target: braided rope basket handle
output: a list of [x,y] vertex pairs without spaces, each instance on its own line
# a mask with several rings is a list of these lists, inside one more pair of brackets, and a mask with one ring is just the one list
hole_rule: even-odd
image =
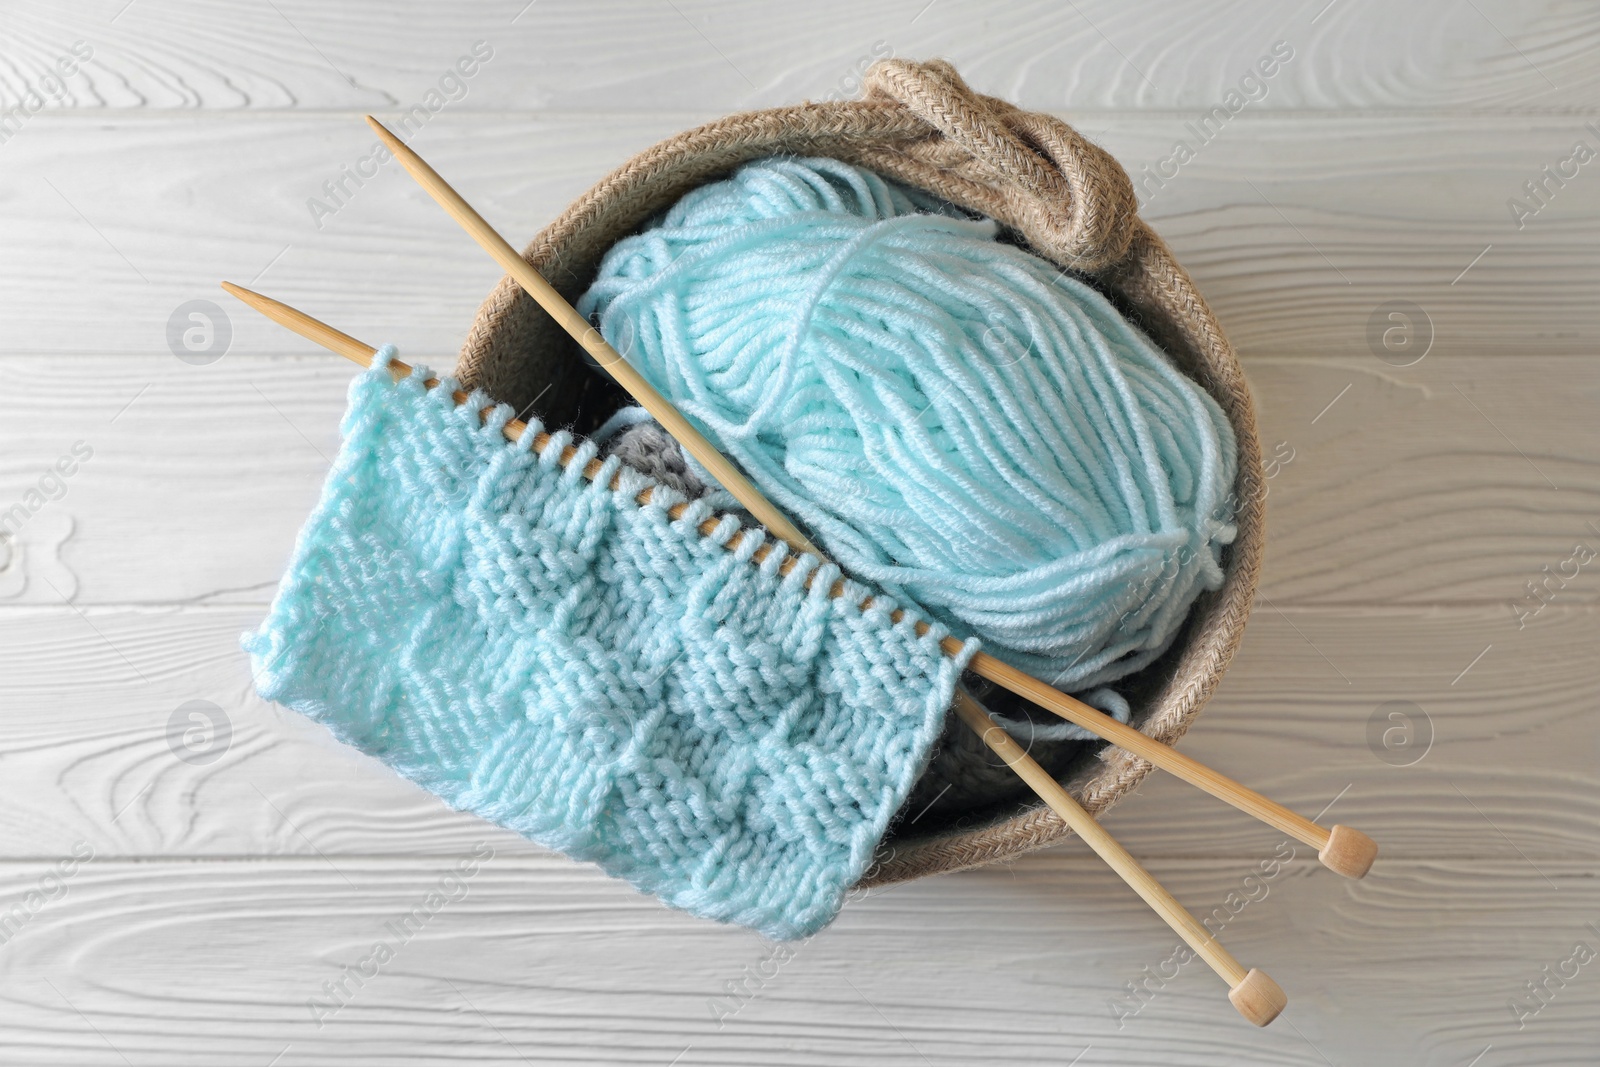
[[923,63],[890,58],[872,66],[865,81],[868,101],[894,101],[940,133],[957,162],[945,168],[972,183],[978,200],[1000,199],[1004,210],[989,212],[1017,230],[1037,252],[1077,270],[1093,273],[1125,260],[1134,237],[1137,207],[1135,191],[1124,169],[1107,153],[1054,116],[1024,111],[998,98],[984,96],[971,90],[948,63],[939,60]]
[[[637,154],[582,195],[529,242],[523,257],[571,301],[588,287],[606,250],[692,188],[724,176],[745,161],[776,155],[827,155],[871,169],[1001,223],[1022,238],[1030,249],[1106,291],[1178,364],[1219,402],[1234,429],[1240,456],[1235,498],[1238,535],[1228,551],[1224,586],[1196,603],[1186,632],[1166,659],[1137,713],[1140,730],[1168,744],[1181,737],[1216,687],[1240,640],[1257,584],[1263,547],[1264,485],[1252,402],[1238,361],[1209,308],[1159,237],[1138,217],[1135,190],[1121,165],[1065,122],[971,90],[948,63],[890,58],[868,69],[863,100],[805,104],[736,114],[675,135]],[[612,386],[585,366],[578,347],[507,276],[486,298],[465,343],[455,372],[465,389],[480,388],[514,407],[535,406],[547,423],[590,428],[620,402]],[[1053,844],[1071,831],[1041,804],[996,814],[978,827],[892,839],[862,884],[881,884],[981,865]],[[1152,766],[1109,745],[1065,784],[1096,815],[1140,782]]]

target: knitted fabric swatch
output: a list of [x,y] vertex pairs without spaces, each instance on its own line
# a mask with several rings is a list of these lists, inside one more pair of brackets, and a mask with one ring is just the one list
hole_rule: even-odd
[[536,423],[513,445],[500,432],[513,413],[477,394],[458,408],[449,378],[430,392],[423,367],[395,384],[387,347],[352,385],[341,450],[264,624],[245,638],[261,695],[305,714],[448,802],[604,869],[693,914],[748,925],[773,938],[805,937],[830,921],[861,874],[928,757],[965,660],[940,652],[941,627],[917,636],[914,610],[892,624],[893,602],[847,580],[842,597],[828,597],[839,571],[807,555],[787,577],[778,568],[789,552],[780,543],[759,565],[749,561],[764,537],[748,530],[735,550],[724,548],[738,526],[728,517],[708,536],[696,528],[715,513],[699,500],[675,521],[667,513],[683,496],[660,487],[643,506],[635,498],[653,483],[612,457],[593,482],[581,474],[596,447],[586,442],[563,468],[564,432],[533,452]]

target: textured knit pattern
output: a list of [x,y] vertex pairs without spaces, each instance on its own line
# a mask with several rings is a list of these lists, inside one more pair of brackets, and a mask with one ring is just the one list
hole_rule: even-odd
[[[615,455],[627,465],[680,492],[688,499],[705,498],[721,511],[740,515],[742,525],[755,525],[755,520],[738,509],[730,494],[707,486],[695,473],[677,441],[642,408],[630,406],[621,410],[590,438],[601,448],[601,456]],[[1031,709],[1031,714],[1016,715],[1003,710],[974,691],[974,678],[967,678],[969,694],[1038,758],[1037,743],[1064,740],[1098,742],[1101,737],[998,688],[993,694],[1005,702],[1015,701]],[[1112,688],[1100,687],[1072,695],[1124,723],[1130,722],[1131,707],[1126,699]],[[1027,788],[1003,763],[997,762],[987,745],[979,744],[975,750],[987,769],[999,772],[991,776],[1015,785],[1022,792]],[[931,787],[936,793],[943,783],[922,781],[917,789]],[[966,730],[958,721],[951,720],[958,733]],[[728,504],[720,503],[720,497],[728,497]]]
[[606,870],[696,915],[748,925],[775,939],[805,936],[828,922],[860,876],[927,758],[964,661],[942,654],[938,626],[918,637],[913,611],[891,624],[895,603],[851,582],[837,599],[828,595],[839,571],[808,556],[785,577],[781,544],[757,565],[758,532],[726,548],[738,525],[730,517],[708,537],[696,529],[713,511],[698,501],[674,521],[667,510],[684,498],[659,487],[642,506],[636,497],[652,483],[612,457],[592,482],[581,473],[596,448],[586,442],[563,468],[564,433],[535,453],[536,423],[513,445],[500,432],[513,413],[502,404],[482,423],[476,413],[492,403],[480,392],[457,408],[451,380],[428,392],[424,368],[394,384],[387,349],[352,386],[341,451],[264,625],[245,639],[262,696],[302,712],[448,802]]

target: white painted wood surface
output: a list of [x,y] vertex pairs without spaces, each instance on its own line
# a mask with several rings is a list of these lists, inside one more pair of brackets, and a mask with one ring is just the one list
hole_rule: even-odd
[[[1599,150],[1600,13],[1580,3],[1314,1],[1306,5],[926,2],[770,6],[661,0],[482,3],[0,2],[0,114],[42,93],[0,147],[0,511],[81,441],[93,451],[0,560],[0,910],[51,895],[0,947],[0,1063],[9,1064],[1119,1064],[1588,1064],[1600,1061],[1600,961],[1559,977],[1579,941],[1600,950],[1600,664],[1600,567],[1586,567],[1535,615],[1524,586],[1600,540],[1600,160],[1583,167],[1518,226],[1506,202],[1583,140]],[[349,369],[233,307],[227,357],[194,367],[167,350],[167,316],[226,276],[285,298],[364,338],[445,367],[497,271],[391,165],[318,226],[305,202],[369,149],[360,111],[396,112],[416,101],[478,40],[494,55],[420,134],[419,145],[511,237],[523,239],[605,171],[675,129],[739,108],[853,93],[859,68],[876,55],[950,56],[976,87],[1061,114],[1110,148],[1138,179],[1279,40],[1295,55],[1144,207],[1213,304],[1247,362],[1272,468],[1268,572],[1243,652],[1184,749],[1298,807],[1368,829],[1385,849],[1367,882],[1343,883],[1300,855],[1260,890],[1243,880],[1280,840],[1159,774],[1107,816],[1108,825],[1198,913],[1241,891],[1257,897],[1226,926],[1229,947],[1287,987],[1292,1007],[1264,1033],[1241,1024],[1197,963],[1157,980],[1174,939],[1075,842],[1007,866],[875,892],[781,965],[756,936],[699,922],[443,805],[253,693],[237,635],[259,620],[333,452]],[[346,1007],[319,1027],[306,1004],[481,841],[494,856]],[[1390,299],[1421,306],[1433,346],[1416,366],[1392,367],[1368,348],[1369,319]],[[167,719],[189,699],[216,703],[232,729],[225,755],[199,766],[172,757]],[[1394,701],[1431,745],[1417,763],[1371,742],[1370,719]],[[58,89],[48,78],[79,41],[93,53]],[[1134,1015],[1127,984],[1155,990]]]

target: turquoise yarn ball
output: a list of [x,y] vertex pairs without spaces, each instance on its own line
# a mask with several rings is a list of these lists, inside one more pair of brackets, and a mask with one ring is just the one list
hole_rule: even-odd
[[746,164],[725,180],[699,187],[605,256],[596,279],[577,305],[617,349],[727,453],[850,574],[921,606],[959,634],[977,634],[990,652],[1062,688],[1082,689],[1112,681],[1147,665],[1169,647],[1196,596],[1223,582],[1222,551],[1234,536],[1235,435],[1220,407],[1090,285],[1002,239],[1000,227],[836,159],[773,158]]

